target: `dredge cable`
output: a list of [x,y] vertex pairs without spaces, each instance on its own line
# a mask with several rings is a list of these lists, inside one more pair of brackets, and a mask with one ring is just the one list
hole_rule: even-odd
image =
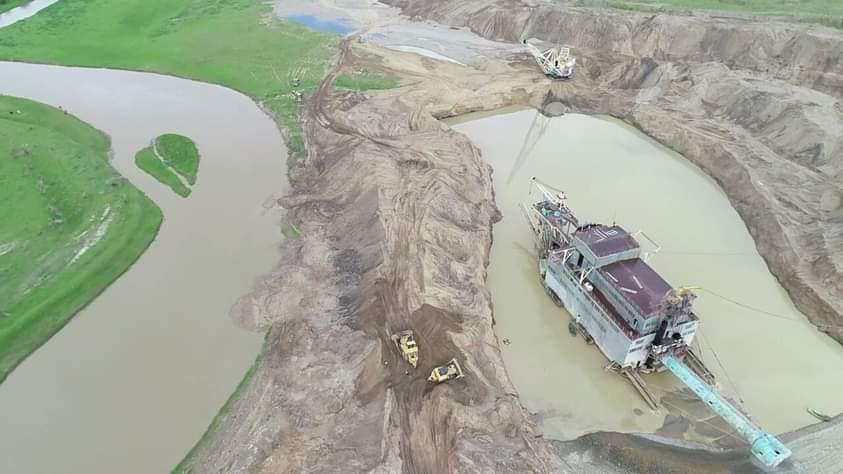
[[744,405],[745,403],[743,398],[735,383],[714,349],[712,345],[705,335],[700,327],[700,334],[705,343],[708,345],[710,351],[726,377],[735,393],[738,397],[738,399],[741,405]]
[[[730,303],[748,310],[768,316],[793,322],[802,322],[801,320],[768,311],[745,304],[733,299],[717,293],[709,289],[700,287],[699,289]],[[818,323],[814,325],[825,328],[834,328],[836,329],[843,328],[843,325],[836,325],[820,324]]]

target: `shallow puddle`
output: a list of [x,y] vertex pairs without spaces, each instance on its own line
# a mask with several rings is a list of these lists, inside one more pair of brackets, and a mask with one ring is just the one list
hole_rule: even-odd
[[[543,414],[546,435],[566,440],[593,430],[651,431],[661,426],[666,412],[652,413],[628,383],[602,369],[607,361],[596,348],[568,334],[568,313],[556,307],[544,293],[537,274],[531,233],[518,206],[527,200],[532,175],[567,192],[570,206],[584,220],[618,223],[630,231],[643,230],[664,248],[649,261],[674,287],[694,285],[749,306],[787,317],[789,321],[740,307],[706,291],[698,291],[697,308],[702,321],[696,344],[706,364],[717,376],[721,392],[742,402],[752,417],[766,429],[776,434],[816,422],[806,408],[834,414],[843,410],[843,348],[817,330],[798,312],[759,256],[745,225],[716,184],[692,164],[619,121],[579,115],[547,118],[530,109],[497,115],[464,117],[451,125],[471,138],[494,169],[495,196],[504,219],[496,225],[488,281],[493,296],[497,336],[511,343],[500,345],[507,369],[527,408]],[[659,397],[680,384],[664,372],[644,378]]]
[[289,15],[284,18],[290,21],[301,24],[313,29],[343,35],[350,33],[356,28],[343,19],[331,20],[323,19],[313,15]]
[[[276,247],[280,237],[276,216],[264,206],[286,187],[286,150],[278,128],[248,97],[218,86],[151,74],[9,63],[0,63],[0,93],[24,97],[63,108],[111,136],[115,168],[154,200],[163,211],[164,221],[154,242],[141,258],[62,330],[27,359],[0,386],[0,473],[149,473],[170,471],[196,442],[257,356],[262,336],[237,328],[227,315],[231,305],[250,288],[255,278],[272,268],[278,257]],[[194,140],[202,157],[196,185],[186,200],[134,166],[134,154],[162,133],[180,133]]]

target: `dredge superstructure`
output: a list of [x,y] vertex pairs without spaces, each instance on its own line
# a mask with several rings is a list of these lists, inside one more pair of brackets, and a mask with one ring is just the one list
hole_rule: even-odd
[[535,237],[539,260],[539,272],[546,290],[552,299],[570,313],[572,320],[569,326],[573,333],[579,332],[591,343],[595,344],[609,360],[607,367],[627,377],[652,408],[657,408],[657,399],[648,392],[639,372],[668,369],[749,442],[753,454],[766,466],[776,466],[791,455],[791,451],[772,435],[763,431],[715,390],[713,376],[690,348],[700,322],[693,308],[694,295],[690,288],[673,288],[645,261],[646,255],[636,237],[643,233],[631,234],[620,226],[580,222],[565,202],[565,194],[533,180],[533,185],[539,196],[524,208]]
[[522,42],[527,48],[531,55],[533,56],[545,75],[553,79],[569,79],[573,77],[575,70],[576,62],[576,58],[571,55],[570,48],[561,46],[555,48],[551,48],[543,51],[525,39]]

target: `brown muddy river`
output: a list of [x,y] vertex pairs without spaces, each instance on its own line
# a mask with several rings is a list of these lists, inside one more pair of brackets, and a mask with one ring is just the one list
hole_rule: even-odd
[[[160,205],[165,219],[156,240],[142,258],[59,333],[21,364],[0,387],[0,473],[143,473],[166,472],[173,468],[196,442],[258,354],[262,336],[237,328],[228,316],[228,309],[261,273],[268,271],[277,260],[276,244],[280,239],[276,216],[264,206],[286,189],[286,149],[276,125],[247,97],[222,87],[152,74],[7,63],[0,63],[0,92],[60,106],[111,136],[116,168]],[[189,136],[196,142],[202,156],[197,183],[189,198],[184,200],[134,166],[133,155],[158,135],[169,131]]]
[[[565,440],[593,430],[651,431],[661,426],[667,411],[651,412],[630,385],[616,375],[603,371],[606,360],[596,348],[570,335],[567,329],[568,314],[554,305],[545,294],[537,276],[531,233],[517,205],[527,199],[532,175],[567,192],[570,206],[585,220],[619,223],[630,231],[643,230],[664,248],[649,261],[673,286],[700,286],[717,294],[790,319],[784,320],[741,307],[701,290],[696,303],[702,322],[697,342],[704,361],[717,376],[720,390],[743,404],[756,421],[775,434],[816,422],[806,411],[807,407],[833,414],[843,411],[843,348],[818,331],[798,312],[759,256],[745,225],[716,184],[692,164],[617,120],[575,115],[547,119],[531,109],[489,116],[468,116],[451,125],[471,138],[494,169],[495,195],[504,220],[494,226],[494,241],[488,279],[493,297],[497,336],[512,343],[501,348],[508,371],[526,407],[543,415],[546,435]],[[645,377],[658,397],[680,385],[668,373]]]

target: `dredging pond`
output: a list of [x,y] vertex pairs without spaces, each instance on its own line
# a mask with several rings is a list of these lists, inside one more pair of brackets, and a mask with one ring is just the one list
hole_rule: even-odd
[[694,346],[717,377],[719,389],[768,430],[777,434],[816,422],[805,409],[836,413],[841,409],[839,395],[843,389],[843,348],[815,329],[795,307],[758,254],[748,230],[724,194],[711,179],[692,164],[615,119],[576,115],[548,118],[531,109],[494,114],[474,114],[451,121],[451,126],[470,137],[493,168],[497,204],[504,218],[496,224],[488,280],[493,300],[497,333],[508,372],[526,408],[539,414],[546,436],[567,440],[592,431],[653,432],[663,426],[668,409],[674,415],[685,414],[675,399],[681,385],[668,372],[644,376],[657,396],[666,395],[658,412],[651,411],[630,385],[619,376],[603,369],[607,362],[598,349],[568,332],[569,315],[547,298],[538,276],[532,233],[519,206],[527,202],[531,177],[535,176],[567,192],[569,206],[591,222],[616,223],[631,231],[643,230],[662,247],[648,262],[675,287],[692,285],[704,288],[697,302],[701,331]]

